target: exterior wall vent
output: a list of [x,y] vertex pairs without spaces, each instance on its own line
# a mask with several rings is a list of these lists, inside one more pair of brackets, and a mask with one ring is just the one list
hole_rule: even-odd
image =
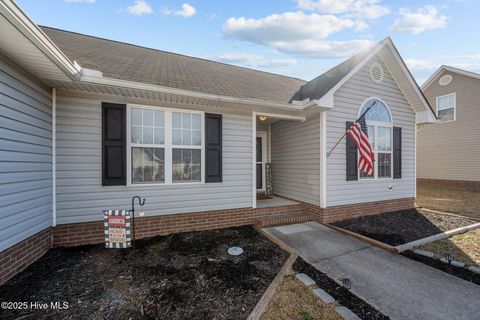
[[446,75],[442,77],[439,80],[439,84],[443,86],[445,86],[451,83],[452,79],[453,79],[451,75]]
[[383,81],[384,77],[384,71],[380,64],[378,63],[373,63],[370,68],[370,77],[373,82],[379,84]]

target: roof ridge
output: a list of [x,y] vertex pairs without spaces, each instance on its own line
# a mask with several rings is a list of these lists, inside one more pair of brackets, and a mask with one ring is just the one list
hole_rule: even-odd
[[38,26],[43,29],[45,28],[78,35],[95,39],[117,43],[119,44],[131,46],[152,51],[175,55],[209,62],[246,70],[263,73],[286,78],[302,81],[306,83],[307,81],[303,79],[275,73],[256,69],[235,65],[217,61],[211,60],[204,58],[168,51],[153,48],[135,44],[117,40],[110,39],[92,35],[82,33],[43,25]]

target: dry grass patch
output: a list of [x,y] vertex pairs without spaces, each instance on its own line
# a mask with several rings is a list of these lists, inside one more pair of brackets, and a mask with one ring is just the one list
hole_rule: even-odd
[[430,209],[461,214],[470,217],[480,219],[480,192],[461,190],[455,190],[437,187],[417,187],[417,193],[416,204],[419,206]]
[[452,253],[456,260],[458,260],[468,264],[480,265],[480,229],[476,229],[471,231],[453,236],[449,238],[423,245],[418,248],[430,251],[439,256],[443,256],[447,252]]
[[261,320],[341,320],[342,318],[336,313],[335,308],[336,304],[329,305],[324,303],[312,293],[312,290],[304,285],[299,281],[295,279],[293,275],[287,275],[284,278],[275,295],[269,304],[266,311],[262,316]]

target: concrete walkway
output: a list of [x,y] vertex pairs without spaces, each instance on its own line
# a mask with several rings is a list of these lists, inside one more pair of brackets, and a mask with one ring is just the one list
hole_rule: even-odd
[[397,254],[391,253],[379,248],[314,222],[266,228],[263,230],[294,249],[304,260],[337,281],[346,277],[352,280],[352,292],[369,303],[376,308],[393,319],[432,320],[452,320],[480,320],[480,286],[471,283]]

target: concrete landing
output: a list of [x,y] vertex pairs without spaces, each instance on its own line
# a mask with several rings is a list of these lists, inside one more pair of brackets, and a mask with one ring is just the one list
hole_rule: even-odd
[[307,262],[337,281],[346,277],[351,279],[352,283],[351,291],[393,319],[429,320],[433,319],[442,320],[464,320],[480,319],[480,286],[471,283],[397,254],[391,253],[379,248],[314,222],[309,222],[300,224],[267,228],[263,230],[292,248]]

